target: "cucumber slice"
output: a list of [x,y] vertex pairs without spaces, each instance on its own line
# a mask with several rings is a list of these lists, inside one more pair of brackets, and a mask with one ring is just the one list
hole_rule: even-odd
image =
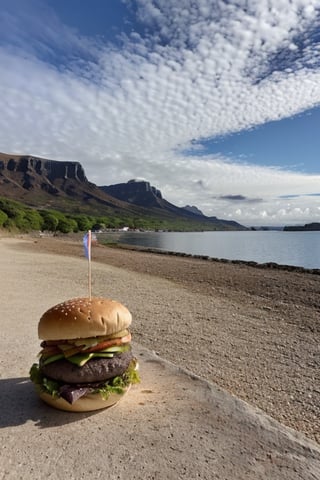
[[92,353],[82,354],[78,354],[67,358],[68,361],[80,367],[84,366],[90,359],[102,357],[103,358],[111,358],[115,355],[114,354],[110,352],[107,353],[103,352],[99,353],[101,352],[94,353],[96,352],[90,352]]
[[47,365],[53,362],[61,359],[64,358],[64,354],[60,353],[62,354],[56,354],[46,358],[42,363],[42,365]]
[[122,352],[124,351],[124,347],[122,346],[112,346],[98,351],[94,353],[109,353],[109,352],[113,353]]
[[103,352],[98,352],[94,354],[94,359],[95,357],[100,358],[113,358],[114,356],[114,354],[110,352],[109,353]]
[[125,352],[131,349],[131,346],[127,344],[123,344],[125,345],[116,346],[112,346],[101,350],[95,353],[114,353]]
[[88,353],[86,354],[78,354],[67,358],[68,361],[78,366],[83,366],[89,360],[94,356],[94,353]]

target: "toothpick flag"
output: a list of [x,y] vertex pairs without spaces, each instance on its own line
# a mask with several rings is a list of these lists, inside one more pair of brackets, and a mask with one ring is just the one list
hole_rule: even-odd
[[89,297],[91,300],[91,239],[92,241],[91,234],[91,230],[90,230],[84,235],[83,240],[84,252],[86,257],[88,260],[88,283]]
[[86,258],[90,261],[91,259],[91,230],[90,230],[84,235],[83,240],[83,242],[84,250]]

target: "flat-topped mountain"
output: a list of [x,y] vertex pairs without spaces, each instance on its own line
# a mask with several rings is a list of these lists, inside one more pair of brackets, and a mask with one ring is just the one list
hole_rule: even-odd
[[142,180],[130,180],[126,183],[122,183],[108,186],[102,186],[100,187],[103,191],[116,198],[136,205],[151,207],[165,207],[170,204],[163,199],[160,190],[156,189],[155,187],[151,186],[149,182]]
[[62,208],[67,199],[73,204],[77,202],[91,203],[93,208],[97,204],[103,204],[107,206],[118,207],[125,207],[120,202],[103,192],[94,184],[88,181],[83,168],[79,162],[67,162],[44,159],[28,155],[22,156],[4,154],[0,153],[0,195],[12,199],[24,202],[29,205],[38,207],[43,206],[50,206],[53,208]]
[[246,229],[241,224],[202,215],[192,209],[178,207],[165,200],[159,190],[143,180],[131,180],[126,183],[107,186],[98,186],[88,180],[82,166],[79,162],[59,161],[41,158],[30,155],[13,155],[0,153],[0,196],[19,201],[36,208],[52,208],[71,213],[85,213],[93,215],[110,215],[144,217],[174,221],[182,220],[186,222],[190,221],[194,225],[201,223],[203,229]]
[[195,206],[185,205],[187,206],[183,207],[184,209],[189,211],[197,215],[204,216],[203,212]]
[[144,180],[130,180],[126,183],[122,183],[108,186],[100,186],[101,189],[108,194],[120,200],[136,205],[153,209],[164,210],[180,216],[195,218],[199,215],[197,212],[176,206],[164,199],[160,190],[153,186],[148,182]]

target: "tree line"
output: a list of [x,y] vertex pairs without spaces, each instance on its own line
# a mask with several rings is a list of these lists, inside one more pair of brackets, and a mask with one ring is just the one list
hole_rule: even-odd
[[68,233],[91,230],[112,229],[120,229],[127,226],[131,229],[147,229],[151,230],[164,229],[172,229],[179,228],[179,225],[173,222],[145,217],[146,218],[113,215],[103,216],[98,216],[80,213],[68,213],[52,209],[34,208],[25,205],[21,203],[4,197],[0,197],[0,228],[6,229],[12,231],[17,230],[22,232],[41,231],[49,231],[55,233]]

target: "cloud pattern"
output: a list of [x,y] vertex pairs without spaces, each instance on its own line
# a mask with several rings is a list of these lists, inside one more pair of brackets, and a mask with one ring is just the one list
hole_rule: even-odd
[[236,220],[247,225],[304,223],[319,219],[320,199],[310,195],[318,191],[320,177],[281,169],[235,163],[221,155],[192,156],[192,142],[240,131],[274,120],[288,117],[320,104],[320,68],[319,61],[320,37],[316,34],[319,23],[320,0],[260,0],[229,2],[214,0],[147,0],[125,1],[136,17],[135,30],[129,35],[123,35],[113,43],[81,36],[79,32],[64,25],[45,2],[38,0],[24,2],[17,0],[5,1],[0,16],[0,94],[2,111],[0,129],[0,149],[5,152],[32,154],[60,160],[77,160],[82,163],[90,180],[100,185],[124,182],[137,177],[144,177],[162,191],[164,197],[176,205],[195,205],[206,214]]

